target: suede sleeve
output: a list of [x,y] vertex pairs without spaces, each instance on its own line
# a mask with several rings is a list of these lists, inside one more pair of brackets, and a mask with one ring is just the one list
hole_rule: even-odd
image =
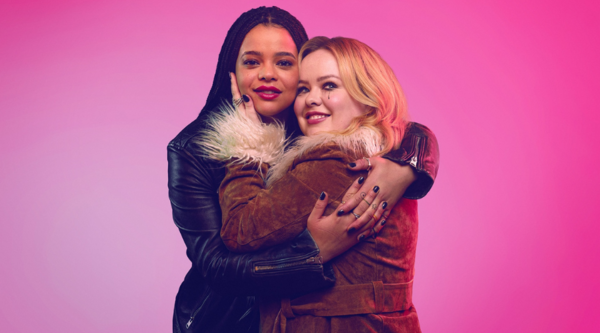
[[226,175],[219,190],[219,197],[223,215],[223,226],[221,230],[221,237],[229,250],[237,252],[245,252],[254,251],[288,241],[306,229],[306,222],[321,192],[326,190],[333,202],[340,199],[358,174],[347,171],[346,164],[350,161],[340,152],[334,153],[325,158],[304,160],[266,189],[261,175],[267,174],[268,166],[264,163],[259,166],[255,163],[228,166]]
[[256,272],[258,264],[274,267],[278,264],[293,264],[319,254],[318,248],[308,231],[302,230],[296,233],[297,237],[288,239],[291,241],[265,251],[243,254],[232,253],[224,245],[219,235],[221,227],[221,211],[219,206],[217,190],[224,173],[223,165],[200,157],[199,148],[190,143],[184,147],[171,143],[168,148],[169,196],[173,212],[173,217],[187,248],[187,255],[192,263],[192,269],[197,270],[210,288],[221,293],[241,295],[288,295],[292,293],[301,293],[329,286],[334,282],[331,271],[318,264],[296,266],[293,271],[284,267]]

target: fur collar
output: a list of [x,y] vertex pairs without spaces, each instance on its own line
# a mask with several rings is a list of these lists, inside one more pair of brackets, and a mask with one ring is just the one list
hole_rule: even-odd
[[328,133],[321,133],[309,137],[305,136],[300,137],[292,144],[291,148],[286,151],[278,157],[269,170],[267,181],[267,186],[284,176],[295,160],[307,152],[323,144],[333,143],[339,146],[342,151],[351,154],[365,154],[370,157],[373,156],[381,151],[382,142],[381,135],[370,128],[362,127],[355,132],[349,135],[343,135]]
[[321,145],[332,143],[338,145],[343,152],[359,156],[373,156],[381,151],[382,139],[380,134],[370,128],[362,127],[352,134],[348,135],[343,135],[328,133],[321,133],[308,137],[303,135],[297,139],[286,152],[285,148],[287,144],[284,127],[281,123],[261,124],[254,123],[239,113],[234,107],[227,103],[222,103],[218,112],[213,113],[207,121],[207,128],[197,141],[201,146],[205,155],[209,158],[221,161],[229,161],[236,164],[245,164],[251,162],[266,163],[271,166],[267,176],[267,185],[271,184],[282,177],[288,170],[296,159]]
[[197,140],[207,158],[223,161],[233,160],[232,163],[239,164],[254,162],[272,164],[284,151],[286,143],[285,129],[281,123],[263,124],[258,124],[248,119],[228,103],[222,103],[219,107],[219,111],[212,114],[207,120],[207,127],[203,134]]

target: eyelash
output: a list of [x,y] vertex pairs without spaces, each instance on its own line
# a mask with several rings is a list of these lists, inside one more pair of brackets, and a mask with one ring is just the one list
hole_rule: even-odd
[[327,82],[323,84],[323,90],[330,91],[338,87],[337,86],[337,85],[331,82]]
[[297,94],[297,96],[301,94],[302,93],[310,91],[305,87],[299,87],[297,90],[296,96]]
[[[258,61],[254,59],[243,60],[243,65],[248,66],[255,66],[259,65],[259,61]],[[286,67],[292,67],[293,65],[294,64],[290,61],[286,60],[281,60],[276,63],[277,66]]]
[[[327,82],[323,84],[322,89],[326,91],[331,91],[336,88],[337,88],[337,85],[331,82]],[[297,89],[297,93],[296,94],[297,96],[301,94],[302,93],[307,92],[310,90],[306,87],[302,86]]]

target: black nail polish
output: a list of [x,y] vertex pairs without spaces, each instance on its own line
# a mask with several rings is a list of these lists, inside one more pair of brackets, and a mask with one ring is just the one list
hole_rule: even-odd
[[250,100],[250,98],[246,95],[242,95],[242,97],[244,101],[244,102],[248,103]]
[[340,216],[344,214],[344,210],[339,210],[337,213],[338,216]]
[[374,232],[372,236],[373,239],[377,238],[377,233]]
[[373,190],[376,194],[379,190],[379,186],[375,186],[373,189]]
[[320,195],[319,200],[324,200],[326,195],[325,192],[322,192]]
[[381,221],[380,225],[382,226],[386,224],[386,220],[382,220],[384,221]]
[[352,163],[347,164],[352,168],[356,167],[356,163],[352,162]]
[[362,184],[364,181],[364,177],[361,176],[358,180],[358,184]]
[[351,227],[348,231],[348,233],[353,233],[356,229],[353,227]]
[[385,209],[387,206],[387,202],[383,202],[382,204],[382,208]]
[[360,241],[362,241],[364,238],[365,237],[364,234],[362,235],[360,235],[358,239]]

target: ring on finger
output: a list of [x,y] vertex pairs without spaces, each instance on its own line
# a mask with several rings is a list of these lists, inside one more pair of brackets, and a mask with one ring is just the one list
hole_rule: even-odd
[[367,171],[369,172],[371,170],[372,166],[370,160],[370,159],[365,157],[364,159],[367,161],[368,165]]
[[371,206],[371,202],[370,204],[366,199],[362,198],[362,200],[366,202],[369,206]]
[[356,212],[351,211],[351,213],[356,217],[354,218],[359,219],[360,217],[360,215],[355,213]]
[[243,99],[241,98],[237,99],[234,99],[232,100],[234,105],[237,107],[242,104]]

